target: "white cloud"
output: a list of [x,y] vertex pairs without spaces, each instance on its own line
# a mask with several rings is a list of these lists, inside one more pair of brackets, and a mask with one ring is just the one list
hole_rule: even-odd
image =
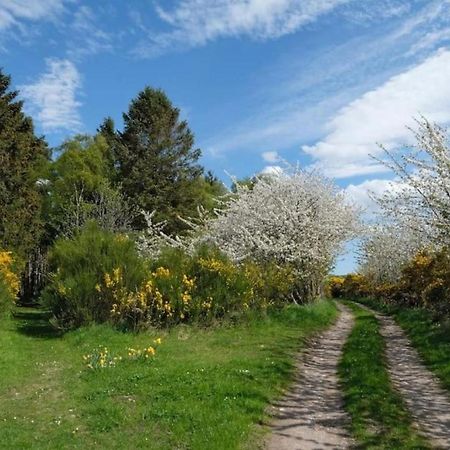
[[63,4],[65,0],[1,0],[0,5],[0,30],[4,30],[13,26],[20,26],[22,21],[52,20],[63,11],[64,7]]
[[411,133],[406,126],[413,125],[413,118],[421,114],[433,121],[443,124],[450,123],[450,51],[442,49],[418,65],[394,77],[376,89],[368,92],[341,109],[327,125],[327,133],[325,138],[313,146],[302,146],[303,151],[314,158],[327,175],[341,178],[384,171],[384,167],[371,160],[369,154],[377,155],[381,152],[376,143],[381,143],[388,148],[398,147],[410,141]]
[[[325,127],[339,111],[353,100],[382,85],[396,74],[406,71],[445,44],[445,34],[440,34],[422,50],[410,52],[411,47],[418,42],[422,42],[430,30],[440,30],[450,26],[450,8],[446,9],[440,0],[426,4],[421,10],[414,9],[404,19],[387,22],[383,14],[383,32],[377,27],[368,27],[365,32],[338,44],[332,43],[322,46],[319,51],[311,54],[306,65],[303,58],[298,58],[298,48],[282,54],[274,61],[259,69],[265,76],[256,78],[251,95],[245,98],[244,108],[229,113],[236,121],[226,129],[220,128],[202,144],[215,157],[228,152],[259,149],[268,147],[283,149],[298,147],[303,143],[313,143],[327,135]],[[381,8],[393,14],[404,2],[387,0],[374,3],[370,0],[358,0],[358,4],[352,3],[345,7],[346,18],[357,9],[368,12],[357,20],[365,21],[376,20],[372,16]],[[365,162],[352,167],[348,164],[340,169],[340,177],[356,174],[364,175],[373,171],[381,172],[385,169],[381,166],[368,167]],[[403,124],[411,117],[405,117]],[[450,0],[445,1],[450,6]]]
[[158,6],[157,11],[160,18],[173,29],[167,32],[149,36],[149,42],[142,42],[136,52],[142,56],[149,56],[160,53],[177,46],[190,47],[200,46],[220,37],[236,36],[244,36],[261,40],[277,38],[294,32],[340,6],[348,3],[353,0],[205,0],[178,0],[174,9],[168,10]]
[[66,59],[47,59],[47,71],[34,83],[20,87],[21,93],[24,98],[27,102],[26,105],[29,109],[30,113],[41,125],[45,133],[60,130],[78,131],[81,127],[81,121],[79,111],[81,104],[77,99],[77,95],[78,91],[81,87],[81,77],[75,65],[70,61]]
[[358,184],[350,184],[345,189],[345,193],[348,199],[355,204],[365,210],[374,211],[378,209],[376,203],[373,199],[374,196],[379,197],[380,196],[389,189],[393,189],[397,183],[391,180],[381,179],[371,179]]
[[262,155],[263,160],[270,163],[274,163],[280,160],[280,157],[277,151],[265,151],[267,152],[263,152]]
[[266,175],[282,175],[284,172],[283,168],[281,166],[275,165],[269,165],[265,167],[260,173]]

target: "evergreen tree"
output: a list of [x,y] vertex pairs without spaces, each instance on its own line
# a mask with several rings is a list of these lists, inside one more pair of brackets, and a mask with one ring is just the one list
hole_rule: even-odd
[[41,210],[43,197],[42,192],[45,188],[45,184],[39,181],[44,174],[49,160],[49,152],[44,139],[35,136],[32,120],[23,113],[23,102],[17,99],[18,92],[10,89],[11,79],[0,70],[0,247],[14,251],[26,260],[33,248],[38,244],[43,228]]
[[[168,220],[168,231],[179,231],[182,224],[177,219],[178,215],[193,215],[197,204],[198,180],[202,174],[202,168],[197,164],[201,154],[200,150],[194,148],[194,137],[186,121],[180,120],[180,111],[171,102],[163,91],[147,87],[131,102],[128,113],[124,114],[124,132],[115,133],[112,120],[108,118],[99,129],[111,147],[116,161],[115,165],[124,194],[140,209],[148,211],[156,211],[157,220]],[[145,226],[145,222],[139,218],[134,226],[139,229]]]

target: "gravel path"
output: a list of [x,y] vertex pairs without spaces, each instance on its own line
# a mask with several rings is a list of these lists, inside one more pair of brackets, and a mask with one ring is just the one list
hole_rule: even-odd
[[307,351],[299,358],[298,367],[299,375],[294,385],[281,401],[273,406],[275,419],[272,428],[272,434],[268,443],[268,450],[299,450],[342,449],[349,448],[353,442],[346,428],[350,419],[344,411],[342,395],[338,385],[337,368],[343,346],[353,326],[353,317],[350,311],[344,306],[339,303],[340,316],[334,326],[312,342]]
[[418,427],[435,447],[445,449],[450,449],[450,397],[447,392],[442,389],[434,376],[423,364],[416,350],[411,345],[403,330],[396,324],[392,318],[374,313],[380,321],[381,327],[381,333],[385,339],[386,345],[386,356],[391,378],[394,386],[402,395]]

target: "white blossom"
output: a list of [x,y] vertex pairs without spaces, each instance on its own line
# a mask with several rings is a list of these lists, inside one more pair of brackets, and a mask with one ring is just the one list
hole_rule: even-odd
[[331,267],[344,242],[355,235],[358,214],[354,207],[346,203],[343,192],[338,190],[331,181],[314,172],[308,172],[297,169],[274,176],[262,176],[250,187],[236,184],[237,194],[229,199],[225,209],[217,211],[217,218],[208,222],[203,239],[212,242],[234,260],[238,262],[250,258],[263,262],[274,261],[280,265],[289,264],[295,269],[301,291],[299,295],[305,300],[317,294],[320,283]]

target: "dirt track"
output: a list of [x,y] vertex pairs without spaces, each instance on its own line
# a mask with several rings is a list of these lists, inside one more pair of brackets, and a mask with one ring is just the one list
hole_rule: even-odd
[[322,335],[313,341],[308,349],[300,358],[298,364],[298,377],[295,383],[283,399],[274,405],[274,422],[272,426],[272,434],[268,443],[268,450],[296,450],[343,449],[351,446],[352,441],[346,427],[350,419],[346,414],[343,408],[343,400],[338,384],[337,369],[343,346],[353,326],[353,317],[348,309],[342,305],[338,305],[341,311],[340,317],[334,325]]

